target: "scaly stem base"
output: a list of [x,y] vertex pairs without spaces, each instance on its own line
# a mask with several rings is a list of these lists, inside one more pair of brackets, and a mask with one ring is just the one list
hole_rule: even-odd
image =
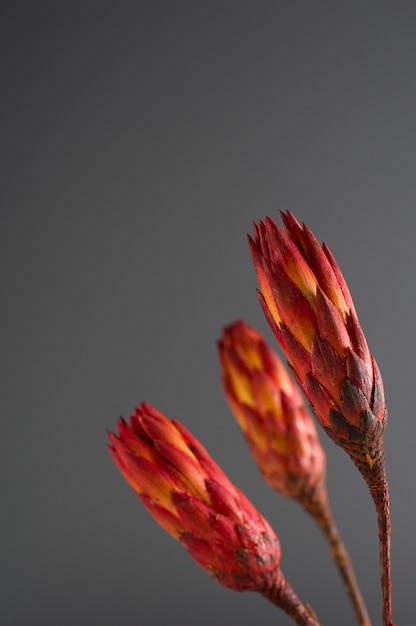
[[280,569],[273,583],[273,586],[261,592],[263,596],[282,610],[299,626],[321,626],[311,607],[302,603],[292,588],[286,580]]

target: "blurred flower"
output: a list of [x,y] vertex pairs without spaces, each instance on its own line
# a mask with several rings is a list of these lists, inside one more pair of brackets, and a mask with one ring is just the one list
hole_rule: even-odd
[[[370,353],[363,333],[359,324],[349,290],[334,258],[325,244],[321,247],[306,225],[300,224],[289,211],[281,214],[286,230],[269,218],[254,227],[254,239],[248,239],[256,273],[261,288],[260,301],[269,323],[320,423],[329,435],[340,445],[349,449],[357,443],[373,446],[381,438],[386,424],[386,408],[382,381],[376,362]],[[365,461],[371,465],[373,458]]]
[[314,422],[307,410],[297,387],[279,358],[256,330],[239,320],[225,328],[218,344],[224,391],[231,409],[247,441],[251,451],[264,478],[268,484],[282,495],[296,498],[315,489],[318,483],[324,482],[325,466],[325,455],[319,440]]
[[131,416],[129,425],[121,418],[118,423],[118,435],[109,432],[109,451],[118,468],[154,519],[184,546],[196,562],[221,584],[229,588],[240,591],[253,590],[262,592],[273,587],[279,573],[280,547],[278,539],[268,523],[241,492],[233,485],[200,444],[179,422],[169,420],[153,407],[143,402]]

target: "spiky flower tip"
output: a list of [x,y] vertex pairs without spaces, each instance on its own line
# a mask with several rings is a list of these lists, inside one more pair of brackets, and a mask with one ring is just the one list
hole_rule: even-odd
[[298,388],[276,353],[256,330],[240,319],[224,329],[218,345],[224,391],[230,407],[246,439],[253,456],[266,482],[281,495],[293,498],[311,515],[322,531],[330,546],[330,551],[342,578],[356,615],[358,623],[362,626],[369,626],[370,620],[345,547],[340,537],[329,505],[325,477],[326,456],[319,440],[314,421],[307,409]]
[[181,543],[195,561],[220,584],[237,591],[257,591],[285,610],[299,624],[306,626],[317,626],[318,622],[311,612],[302,605],[285,580],[280,569],[280,545],[277,537],[268,523],[248,500],[245,495],[234,486],[197,440],[176,420],[171,421],[149,404],[143,403],[135,410],[128,423],[121,417],[118,423],[118,434],[108,433],[110,454],[122,474],[153,518],[170,534]]
[[369,350],[346,283],[332,254],[325,244],[321,246],[307,226],[299,223],[288,210],[281,215],[285,228],[280,227],[269,217],[254,226],[254,238],[249,237],[249,245],[260,289],[259,298],[263,310],[297,380],[307,398],[318,421],[330,437],[350,455],[367,482],[378,512],[380,533],[384,536],[382,550],[386,559],[382,584],[386,604],[383,613],[383,626],[391,626],[391,596],[389,566],[389,511],[383,448],[383,438],[387,417],[382,379],[376,363]]

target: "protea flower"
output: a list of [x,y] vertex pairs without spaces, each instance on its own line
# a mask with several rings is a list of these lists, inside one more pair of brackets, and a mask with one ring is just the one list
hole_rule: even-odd
[[265,481],[281,495],[291,497],[299,502],[320,527],[329,543],[331,554],[338,567],[354,607],[358,622],[362,626],[368,626],[370,621],[344,545],[341,540],[330,509],[327,495],[325,475],[326,456],[319,440],[314,421],[307,410],[300,392],[279,357],[256,330],[239,319],[224,329],[218,347],[222,370],[222,378],[225,394],[231,409],[246,439],[253,456]]
[[390,537],[389,507],[383,448],[383,434],[386,426],[387,416],[382,380],[376,363],[369,350],[346,283],[333,256],[325,244],[321,247],[308,227],[299,223],[289,211],[281,214],[286,229],[281,228],[270,218],[254,226],[254,239],[248,238],[255,270],[262,292],[259,297],[263,310],[297,380],[308,400],[318,421],[330,437],[349,454],[366,480],[377,508],[381,546],[383,605],[383,626],[391,626]]
[[268,523],[242,493],[233,485],[200,444],[179,422],[169,420],[150,405],[143,403],[135,410],[128,425],[121,417],[118,423],[118,435],[109,432],[109,450],[114,461],[147,510],[162,527],[182,544],[196,562],[216,580],[228,588],[239,591],[257,591],[288,613],[298,625],[315,626],[319,624],[312,611],[301,603],[285,579],[280,569],[280,545],[277,537]]
[[325,454],[319,440],[315,425],[306,408],[297,387],[279,358],[257,331],[240,320],[224,329],[218,345],[220,359],[222,367],[222,378],[225,394],[231,409],[245,437],[258,466],[266,482],[281,495],[299,499],[305,491],[312,492],[323,482],[325,474]]

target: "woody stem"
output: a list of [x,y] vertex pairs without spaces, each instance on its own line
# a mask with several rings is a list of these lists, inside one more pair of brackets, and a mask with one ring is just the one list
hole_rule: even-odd
[[380,553],[380,574],[383,606],[382,611],[382,626],[394,626],[392,619],[392,595],[391,572],[391,529],[388,485],[386,477],[384,454],[381,448],[374,457],[368,453],[365,460],[360,463],[353,459],[368,485],[376,510],[378,522]]
[[321,626],[311,607],[302,603],[292,588],[286,580],[280,569],[272,586],[262,591],[261,594],[276,606],[282,610],[299,626]]
[[345,588],[353,606],[357,621],[360,626],[371,626],[371,622],[360,590],[355,576],[349,556],[344,544],[341,539],[329,506],[326,490],[322,483],[312,489],[301,495],[298,499],[303,508],[310,514],[320,528],[328,542],[330,547],[330,554],[336,565],[343,581]]

